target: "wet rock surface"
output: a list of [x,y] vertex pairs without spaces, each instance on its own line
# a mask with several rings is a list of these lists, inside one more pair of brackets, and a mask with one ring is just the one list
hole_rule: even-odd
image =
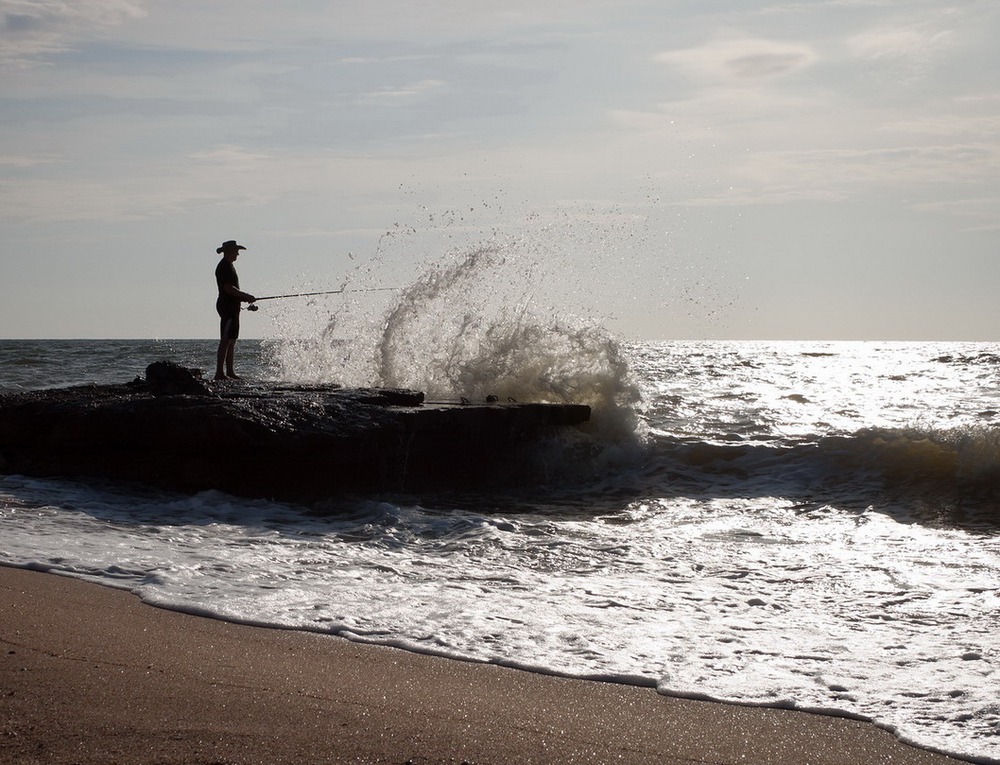
[[419,391],[235,382],[208,384],[191,375],[149,365],[146,379],[120,385],[66,388],[0,395],[0,470],[9,474],[123,479],[183,491],[218,489],[239,495],[294,500],[311,500],[357,491],[404,491],[514,485],[539,478],[537,443],[562,429],[588,421],[591,409],[583,405],[512,403],[427,403]]

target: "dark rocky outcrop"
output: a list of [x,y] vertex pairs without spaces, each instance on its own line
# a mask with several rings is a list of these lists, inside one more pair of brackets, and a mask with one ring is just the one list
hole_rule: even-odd
[[183,368],[153,365],[147,371],[147,379],[123,385],[66,388],[0,395],[0,469],[9,474],[91,476],[130,480],[182,491],[218,489],[242,495],[306,501],[348,492],[466,488],[519,483],[536,478],[540,470],[535,446],[561,428],[586,422],[590,407],[579,405],[503,403],[427,404],[419,391],[250,383],[207,384]]
[[150,392],[154,395],[176,395],[180,394],[199,395],[210,395],[211,391],[209,387],[201,378],[200,373],[168,361],[158,361],[147,366],[145,382]]

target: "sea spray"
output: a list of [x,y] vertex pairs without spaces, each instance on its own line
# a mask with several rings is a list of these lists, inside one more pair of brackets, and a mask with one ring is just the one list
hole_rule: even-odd
[[308,382],[336,382],[352,386],[404,387],[423,391],[430,401],[482,401],[494,396],[500,401],[582,403],[592,406],[591,434],[603,441],[637,443],[641,440],[640,395],[619,342],[595,322],[562,314],[547,305],[536,274],[544,268],[534,248],[512,240],[457,250],[429,268],[410,286],[393,295],[380,315],[356,296],[333,312],[325,324],[307,332],[297,326],[298,338],[272,345],[273,362],[281,379]]
[[[339,286],[361,289],[399,285],[399,293],[349,293],[303,306],[281,306],[272,350],[276,375],[289,380],[419,388],[431,398],[473,400],[493,395],[506,399],[580,402],[590,404],[602,429],[631,439],[639,428],[640,396],[614,335],[606,329],[622,319],[616,315],[623,306],[644,306],[645,321],[662,314],[671,325],[714,315],[733,297],[721,298],[718,289],[732,290],[706,275],[698,251],[679,252],[671,237],[683,225],[673,207],[662,205],[654,189],[638,189],[642,202],[562,199],[539,209],[500,191],[439,209],[417,204],[382,233],[369,256],[352,254],[353,269]],[[434,189],[410,188],[412,199],[435,198]]]

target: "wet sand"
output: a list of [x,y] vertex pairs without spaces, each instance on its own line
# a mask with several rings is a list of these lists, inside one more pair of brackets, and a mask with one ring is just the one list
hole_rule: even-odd
[[443,659],[321,635],[237,625],[150,607],[125,592],[49,574],[0,567],[0,763],[43,764],[193,765],[351,763],[510,765],[561,763],[691,764],[942,765],[959,761],[911,747],[869,724],[812,714],[669,698],[643,688],[559,678],[492,666]]

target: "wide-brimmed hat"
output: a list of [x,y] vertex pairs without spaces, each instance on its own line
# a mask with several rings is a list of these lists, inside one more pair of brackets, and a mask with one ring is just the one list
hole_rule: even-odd
[[236,240],[228,240],[223,243],[217,250],[217,254],[221,254],[226,251],[239,250],[245,250],[246,248],[242,246],[237,244]]

